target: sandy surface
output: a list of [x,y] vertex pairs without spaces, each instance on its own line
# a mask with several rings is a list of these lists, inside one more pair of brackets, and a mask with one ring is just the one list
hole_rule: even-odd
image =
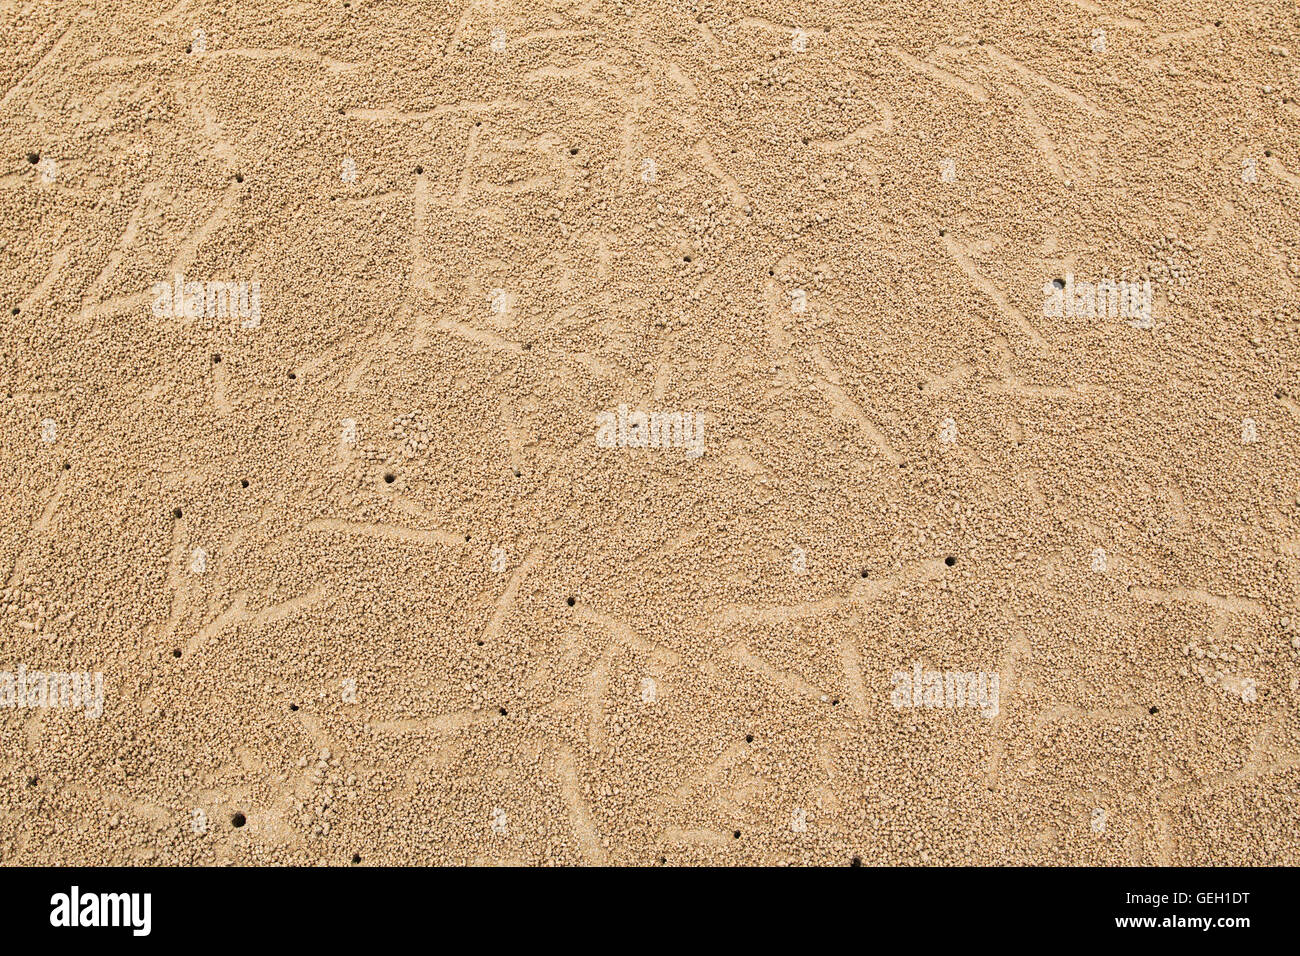
[[[0,470],[0,862],[11,863],[639,864],[1300,863],[1300,609],[1300,18],[1293,3],[1059,1],[1029,4],[457,3],[40,3],[0,2]],[[103,675],[97,706],[39,706],[34,671]],[[1089,312],[1083,291],[1106,278],[1134,284],[1133,313]],[[927,672],[976,674],[986,695],[967,703]]]

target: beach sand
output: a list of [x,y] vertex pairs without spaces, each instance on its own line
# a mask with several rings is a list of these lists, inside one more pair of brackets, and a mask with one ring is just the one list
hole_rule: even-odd
[[549,865],[1298,864],[1300,800],[1300,18],[1293,3],[796,4],[591,2],[46,3],[0,2],[0,470],[0,864],[518,864]]

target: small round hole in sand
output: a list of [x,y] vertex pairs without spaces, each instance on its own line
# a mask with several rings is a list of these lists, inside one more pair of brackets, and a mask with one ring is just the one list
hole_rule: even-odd
[[174,658],[181,658],[183,652],[179,648],[175,648],[172,653]]
[[385,483],[392,484],[395,480],[395,475],[390,472],[389,473],[385,473],[384,478]]
[[236,812],[231,819],[232,826],[239,828],[243,827],[246,822],[246,817],[244,813],[240,812]]
[[566,602],[569,607],[575,606],[576,602],[576,597],[571,596],[567,598]]
[[182,518],[183,512],[181,508],[178,507],[173,509],[173,518],[178,519]]
[[947,567],[952,567],[956,564],[957,560],[956,556],[950,555],[944,558],[944,562]]

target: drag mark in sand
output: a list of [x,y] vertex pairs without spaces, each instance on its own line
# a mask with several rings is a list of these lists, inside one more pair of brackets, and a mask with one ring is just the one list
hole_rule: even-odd
[[987,103],[989,98],[986,89],[976,84],[972,83],[929,62],[918,59],[896,47],[890,47],[889,52],[911,69],[934,80],[940,84],[965,95],[982,104]]
[[1032,653],[1028,640],[1022,636],[1017,636],[1009,644],[997,672],[1002,676],[1000,683],[1002,687],[997,715],[991,718],[989,729],[991,741],[989,756],[985,774],[985,783],[990,791],[999,787],[1007,740],[1001,732],[1006,720],[1007,703],[1017,689],[1020,661]]
[[990,43],[980,47],[992,60],[1023,77],[1044,87],[1072,104],[1095,119],[1107,119],[1107,114],[1080,95],[1036,72],[1014,58],[1000,51]]
[[322,519],[314,519],[306,525],[304,530],[311,532],[334,532],[346,535],[365,537],[397,543],[427,546],[447,546],[463,544],[463,538],[445,531],[376,523],[355,522],[342,519]]
[[195,652],[208,642],[229,628],[238,628],[244,625],[258,626],[278,622],[310,608],[321,602],[326,597],[326,590],[323,586],[314,588],[297,597],[265,607],[251,613],[247,610],[248,592],[239,592],[225,611],[203,628],[186,644],[186,656]]
[[574,831],[577,836],[584,860],[589,865],[605,865],[606,854],[588,808],[583,798],[574,753],[568,745],[561,745],[557,751],[554,765],[562,798],[567,808]]
[[540,559],[540,552],[536,551],[530,553],[512,573],[502,594],[495,605],[482,637],[484,642],[493,641],[499,638],[505,620],[516,600],[523,577],[530,572]]
[[738,642],[730,647],[725,653],[729,657],[747,668],[756,672],[772,683],[794,696],[808,697],[819,702],[829,700],[829,695],[812,685],[799,675],[780,670],[755,655],[745,644]]
[[980,273],[974,260],[964,246],[945,234],[943,241],[946,250],[974,285],[978,289],[994,302],[1000,312],[1009,319],[1040,349],[1047,349],[1047,342],[1034,326],[1008,300],[1001,290],[992,282]]
[[850,396],[841,383],[841,378],[818,348],[814,347],[812,353],[815,361],[822,373],[822,377],[816,380],[817,385],[827,397],[832,407],[832,412],[836,417],[849,419],[857,423],[867,437],[885,459],[896,466],[903,461],[903,457],[894,449],[885,436],[866,414],[862,407]]

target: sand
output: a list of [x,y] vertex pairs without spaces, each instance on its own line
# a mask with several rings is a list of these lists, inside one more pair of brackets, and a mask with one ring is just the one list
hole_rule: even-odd
[[1299,863],[1300,497],[1300,22],[1291,3],[783,4],[546,2],[193,3],[3,3],[0,74],[0,470],[0,862],[7,864],[518,864],[699,865],[1200,864]]

